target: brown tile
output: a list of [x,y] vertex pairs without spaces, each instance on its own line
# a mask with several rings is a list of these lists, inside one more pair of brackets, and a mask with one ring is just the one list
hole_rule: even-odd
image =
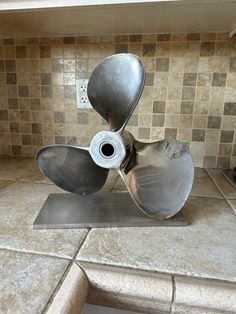
[[223,143],[232,143],[234,138],[234,131],[226,130],[221,130],[220,142]]
[[18,86],[18,93],[19,97],[29,97],[29,90],[28,86]]
[[66,44],[75,44],[75,37],[64,37],[63,39],[63,43]]
[[197,77],[197,73],[184,73],[183,82],[183,86],[196,86]]
[[18,109],[18,99],[16,98],[8,98],[8,108],[11,109]]
[[81,44],[88,43],[88,36],[79,36],[76,38],[76,42],[79,44],[80,44],[83,43]]
[[182,100],[194,100],[195,98],[195,87],[183,87],[182,90]]
[[170,41],[171,39],[171,34],[167,33],[162,33],[164,34],[157,34],[157,41]]
[[3,40],[3,44],[6,45],[14,45],[15,41],[14,38],[4,38]]
[[236,144],[234,144],[233,147],[232,156],[236,157]]
[[153,104],[153,111],[154,115],[156,113],[165,113],[166,102],[164,101],[154,101]]
[[224,115],[234,115],[232,116],[236,115],[236,102],[226,102],[224,105]]
[[232,150],[232,145],[230,144],[224,144],[226,143],[222,144],[222,142],[219,146],[219,150],[218,155],[221,156],[229,156],[230,158]]
[[30,101],[30,109],[33,110],[40,110],[41,108],[41,103],[39,98],[31,98]]
[[21,156],[21,146],[19,145],[12,145],[12,155],[17,156]]
[[150,128],[144,128],[142,127],[138,129],[138,137],[141,139],[150,139]]
[[204,156],[203,165],[204,168],[215,168],[216,166],[216,156]]
[[148,57],[153,57],[155,56],[156,48],[156,44],[154,43],[144,43],[143,46],[143,56]]
[[57,123],[65,123],[65,112],[61,112],[57,111],[59,112],[54,112],[54,122]]
[[127,43],[128,41],[128,35],[115,35],[115,43]]
[[156,58],[156,71],[161,71],[159,72],[165,71],[165,72],[169,70],[169,58]]
[[165,115],[157,114],[159,115],[155,114],[152,117],[152,126],[155,127],[163,127],[164,125]]
[[232,57],[230,58],[229,71],[232,72],[236,72],[236,57]]
[[26,58],[27,56],[26,50],[26,46],[16,46],[16,58]]
[[55,144],[66,144],[66,137],[64,136],[55,136]]
[[133,35],[129,35],[129,41],[132,42],[142,42],[142,35],[140,34],[135,34]]
[[41,86],[41,97],[44,98],[52,98],[52,87],[50,86],[44,85],[46,86]]
[[41,73],[40,76],[41,85],[52,85],[52,74],[50,73]]
[[16,73],[6,73],[6,84],[9,85],[16,85],[17,83],[17,77]]
[[21,136],[22,144],[23,145],[32,145],[32,139],[31,135],[22,134]]
[[115,53],[127,53],[128,51],[128,44],[116,44],[115,47]]
[[0,72],[4,72],[5,70],[4,60],[0,60]]
[[183,114],[191,114],[193,113],[194,103],[193,101],[181,101],[181,106],[180,113]]
[[51,50],[50,46],[39,46],[39,52],[40,58],[50,58],[51,56]]
[[26,110],[20,110],[20,121],[23,122],[29,122],[30,120],[30,111]]
[[190,41],[200,41],[201,35],[200,33],[187,33],[187,40]]
[[11,59],[5,59],[5,68],[6,72],[16,72],[16,64],[15,60]]
[[32,130],[32,134],[42,134],[42,124],[37,123],[33,123],[31,124]]
[[20,133],[20,126],[19,122],[10,122],[10,132],[13,133]]
[[0,110],[0,121],[8,121],[8,110]]
[[165,128],[164,138],[166,139],[173,138],[171,139],[176,139],[177,137],[177,129],[175,128]]
[[219,116],[208,116],[208,121],[207,128],[210,129],[220,129],[221,121],[221,117]]
[[153,86],[154,84],[154,73],[146,73],[145,87],[146,86]]
[[230,167],[230,158],[228,157],[223,157],[221,156],[217,158],[217,164],[216,166],[217,168],[226,169]]
[[197,141],[204,142],[205,140],[205,130],[203,129],[193,129],[192,132],[192,141]]
[[202,41],[201,46],[200,56],[212,56],[214,55],[215,47],[215,42],[203,42]]
[[212,86],[219,87],[225,87],[227,74],[225,73],[213,73],[212,82]]

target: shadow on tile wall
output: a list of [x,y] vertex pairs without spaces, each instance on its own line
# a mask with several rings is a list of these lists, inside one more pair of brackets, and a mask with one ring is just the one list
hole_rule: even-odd
[[76,109],[75,94],[75,79],[88,78],[93,69],[101,59],[114,53],[129,52],[140,56],[144,62],[147,74],[146,83],[142,97],[129,123],[129,130],[139,139],[148,141],[174,138],[186,142],[191,150],[196,166],[225,168],[236,163],[236,39],[229,39],[228,33],[176,34],[157,34],[75,37],[15,39],[11,38],[0,39],[0,155],[33,156],[36,150],[43,145],[56,143],[63,144],[88,145],[93,135],[101,130],[108,129],[106,124],[94,110],[86,110]]

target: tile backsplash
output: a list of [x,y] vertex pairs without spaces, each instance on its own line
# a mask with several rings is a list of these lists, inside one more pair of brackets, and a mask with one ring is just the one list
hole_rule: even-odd
[[160,140],[164,138],[175,138],[188,144],[196,166],[224,168],[236,166],[236,39],[229,39],[229,33],[173,33],[171,34],[152,34],[101,36],[90,36],[43,38],[28,38],[24,39],[4,38],[0,39],[0,155],[33,156],[39,147],[53,143],[79,145],[88,145],[91,139],[97,132],[108,129],[105,121],[93,110],[76,109],[75,88],[75,79],[89,78],[90,73],[100,60],[115,53],[131,52],[141,57],[146,67],[146,81],[144,91],[137,107],[128,124],[128,128],[135,137],[144,141]]

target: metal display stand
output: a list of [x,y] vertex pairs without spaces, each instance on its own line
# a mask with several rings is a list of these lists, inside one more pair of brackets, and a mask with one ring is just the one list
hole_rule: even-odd
[[160,221],[148,217],[147,215],[143,214],[133,201],[128,192],[119,192],[115,193],[107,192],[101,192],[84,196],[69,193],[53,194],[49,195],[37,217],[33,225],[33,229],[54,229],[77,228],[86,228],[119,227],[123,227],[178,226],[184,226],[189,225],[181,212],[169,219]]

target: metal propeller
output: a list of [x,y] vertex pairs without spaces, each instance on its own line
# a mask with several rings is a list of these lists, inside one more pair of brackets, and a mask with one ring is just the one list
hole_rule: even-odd
[[130,194],[140,209],[149,216],[158,219],[166,219],[175,215],[183,206],[191,190],[194,176],[194,168],[191,155],[186,145],[176,140],[171,139],[149,143],[143,143],[134,139],[132,135],[124,129],[138,102],[143,90],[145,79],[144,65],[137,56],[130,54],[117,54],[103,60],[93,71],[88,84],[88,97],[93,107],[109,124],[111,131],[104,131],[95,135],[88,148],[59,145],[53,145],[42,148],[36,155],[36,162],[41,171],[57,185],[67,191],[79,194],[86,194],[93,193],[101,189],[106,180],[110,168],[119,173],[125,183]]

